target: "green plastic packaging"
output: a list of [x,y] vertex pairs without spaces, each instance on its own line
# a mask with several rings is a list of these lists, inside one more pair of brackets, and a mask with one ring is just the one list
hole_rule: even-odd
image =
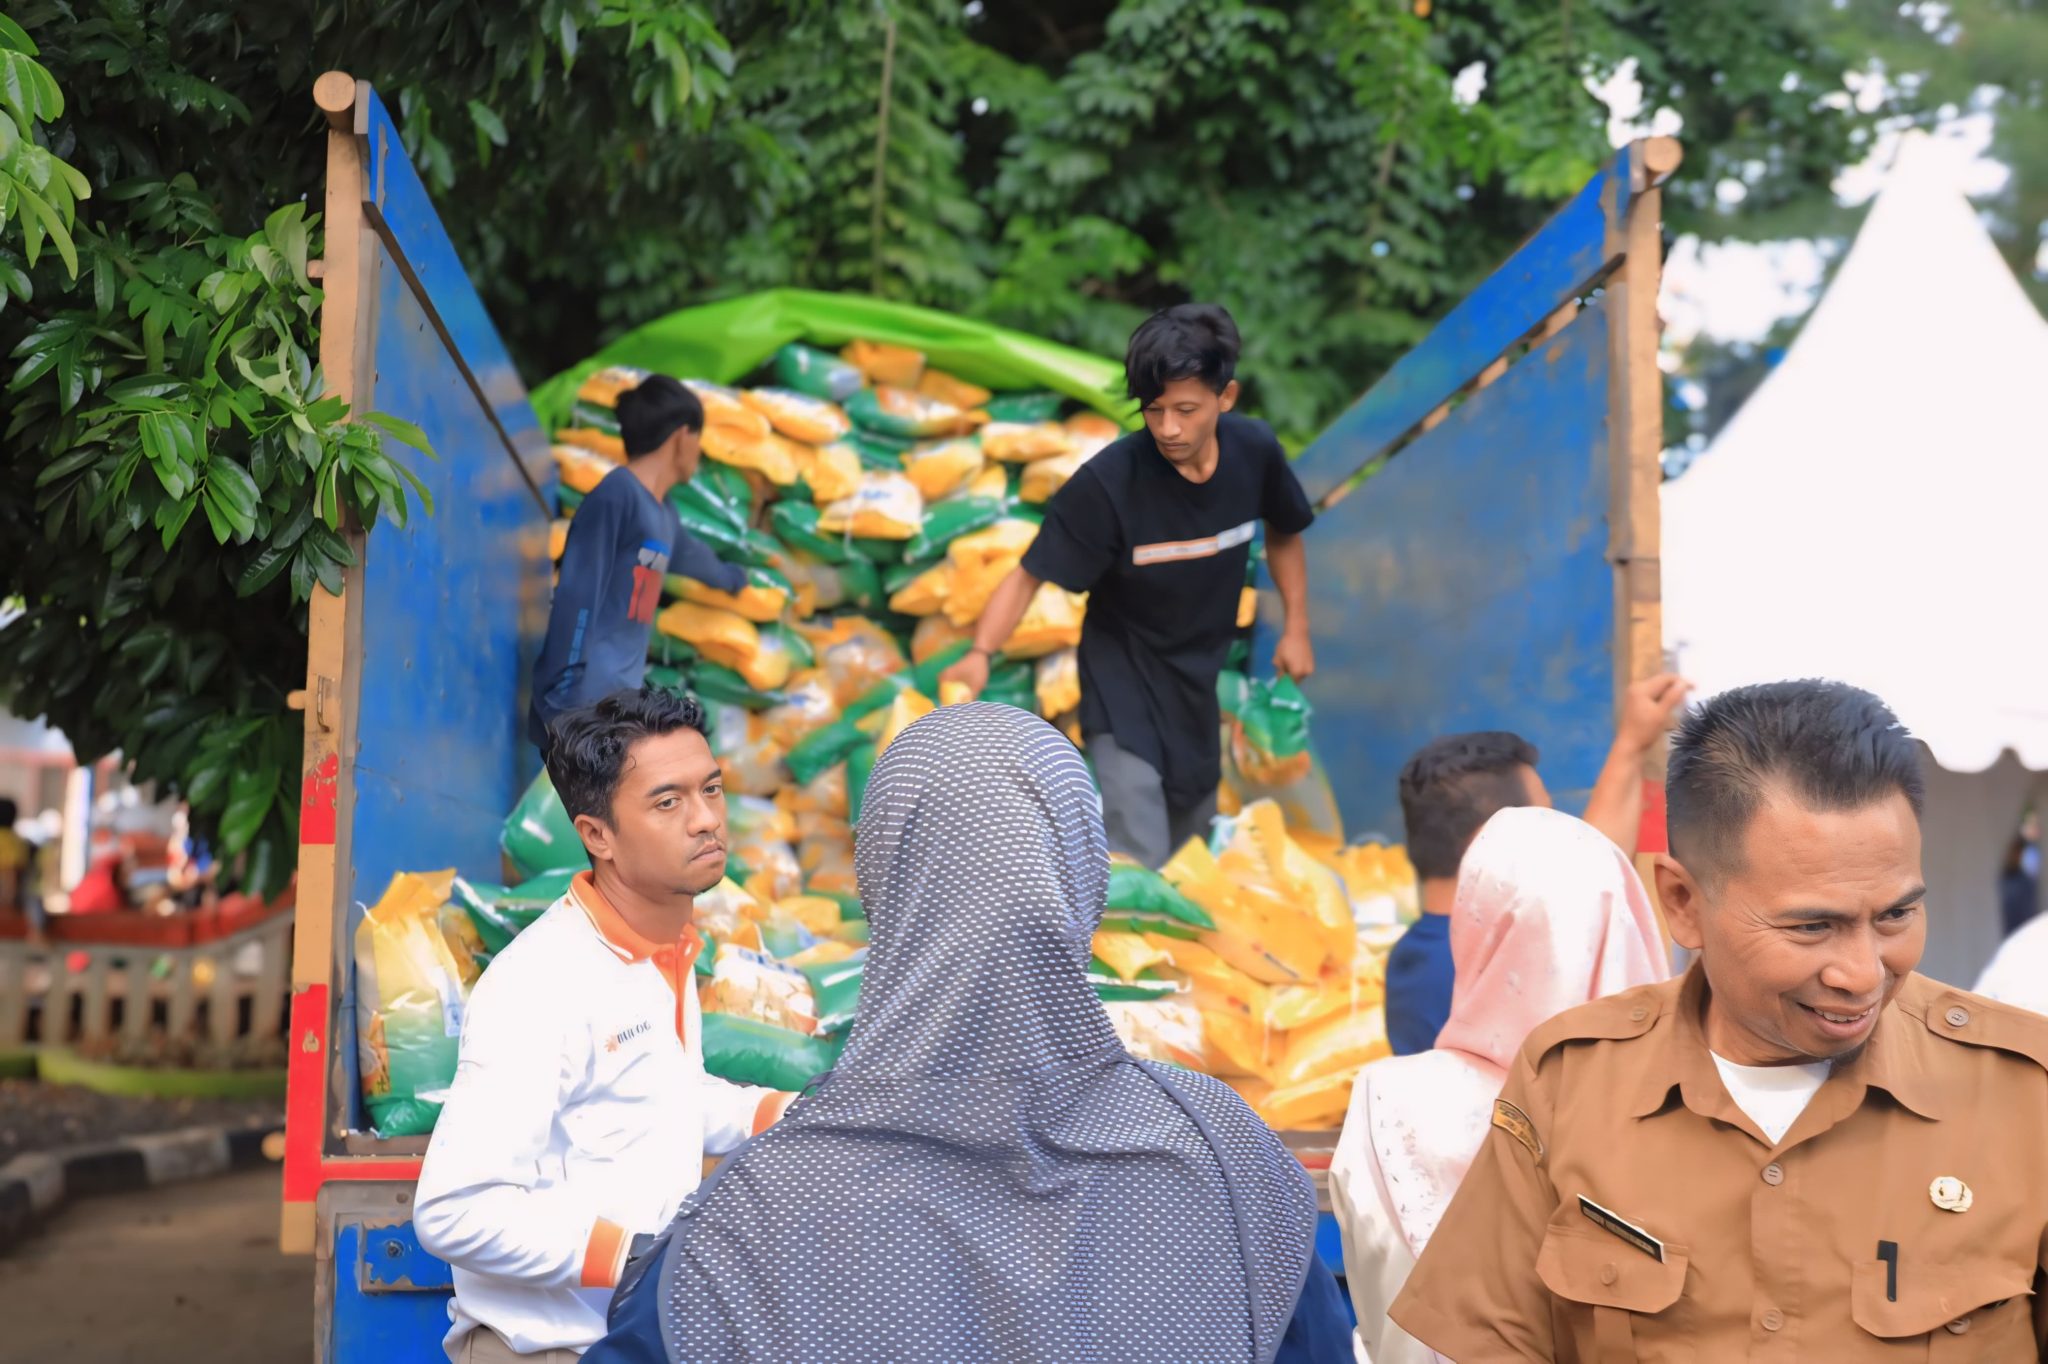
[[904,562],[933,560],[944,555],[949,545],[962,536],[993,526],[1013,513],[1009,503],[1001,498],[965,497],[941,501],[927,508],[924,520],[917,534],[900,548]]
[[582,871],[590,865],[580,837],[544,771],[537,776],[502,825],[501,847],[523,876],[530,878],[547,871],[563,870]]
[[1112,864],[1106,903],[1110,911],[1166,918],[1203,930],[1213,930],[1216,926],[1210,915],[1157,872],[1140,866],[1119,862]]
[[983,406],[992,421],[1005,423],[1036,424],[1054,420],[1059,417],[1065,401],[1061,394],[1048,392],[1014,392],[996,394]]
[[805,395],[843,404],[866,385],[862,372],[832,353],[799,343],[790,343],[776,353],[773,370],[779,385]]
[[705,1071],[733,1083],[760,1086],[788,1092],[799,1092],[814,1078],[832,1068],[843,1045],[843,1038],[809,1036],[756,1020],[719,1013],[704,1013],[701,1020]]
[[865,789],[877,757],[875,743],[869,741],[854,749],[847,759],[847,778],[849,801],[849,822],[858,824]]
[[799,968],[811,985],[817,1015],[818,1033],[828,1035],[841,1033],[854,1020],[865,962],[865,951],[842,961]]

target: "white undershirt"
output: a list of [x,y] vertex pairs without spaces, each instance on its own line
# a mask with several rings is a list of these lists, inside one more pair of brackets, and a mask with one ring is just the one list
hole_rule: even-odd
[[1830,1074],[1830,1062],[1765,1067],[1737,1065],[1713,1053],[1713,1059],[1731,1098],[1758,1126],[1773,1146],[1782,1140]]

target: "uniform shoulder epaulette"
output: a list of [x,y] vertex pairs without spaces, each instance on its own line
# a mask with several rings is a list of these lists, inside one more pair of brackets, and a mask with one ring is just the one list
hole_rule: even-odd
[[1675,980],[1661,984],[1642,986],[1571,1008],[1542,1024],[1531,1033],[1525,1048],[1525,1055],[1536,1059],[1568,1042],[1586,1040],[1626,1040],[1648,1032],[1674,1001],[1679,983]]
[[1962,1045],[1991,1048],[2025,1058],[2048,1071],[2048,1017],[1917,976],[1901,994],[1900,1002],[1909,1013],[1920,1013],[1929,1032]]

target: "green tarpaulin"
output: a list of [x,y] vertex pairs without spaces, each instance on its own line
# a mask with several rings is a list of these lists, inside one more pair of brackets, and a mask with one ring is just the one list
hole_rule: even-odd
[[758,369],[791,341],[836,349],[858,338],[921,350],[934,367],[978,385],[997,390],[1053,389],[1127,424],[1136,424],[1131,402],[1123,396],[1121,364],[1028,335],[959,316],[858,295],[781,288],[678,311],[634,329],[587,360],[540,385],[529,397],[546,431],[566,425],[577,387],[591,374],[609,365],[623,365],[732,385]]

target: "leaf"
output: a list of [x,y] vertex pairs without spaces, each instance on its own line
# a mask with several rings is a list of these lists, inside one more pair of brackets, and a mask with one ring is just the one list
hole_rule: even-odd
[[187,802],[195,808],[210,808],[217,797],[224,792],[228,784],[229,774],[226,764],[217,760],[203,764],[195,769],[189,770],[183,788],[183,794]]
[[437,458],[425,435],[418,426],[387,413],[373,411],[363,414],[363,420],[379,428],[403,443],[432,458]]
[[296,545],[313,525],[316,512],[314,500],[309,498],[301,502],[291,518],[272,536],[272,543],[278,547],[288,549]]
[[41,488],[68,476],[94,463],[106,453],[103,446],[87,446],[64,454],[44,467],[38,474],[34,486]]
[[0,13],[0,46],[31,56],[38,55],[39,49],[24,29],[12,19]]
[[198,504],[198,499],[186,497],[164,504],[167,515],[161,512],[159,524],[162,534],[162,545],[167,550],[176,540]]
[[577,53],[579,41],[578,25],[572,14],[565,9],[558,21],[560,43],[563,55],[565,71],[573,68]]
[[217,455],[207,461],[207,491],[210,498],[217,501],[220,513],[233,530],[237,539],[245,541],[254,533],[260,492],[249,472],[232,459]]
[[[27,227],[29,218],[33,218],[57,250],[70,276],[75,279],[78,272],[78,263],[75,245],[68,229],[45,199],[18,182],[14,190],[17,201],[27,209],[29,215],[23,219],[23,226]],[[30,262],[34,263],[39,252],[39,241],[28,250]]]
[[355,566],[357,556],[347,541],[335,531],[322,524],[315,524],[307,534],[308,543],[324,557],[343,567]]
[[220,821],[223,855],[228,858],[237,857],[248,848],[272,808],[279,782],[279,775],[275,767],[260,766],[237,770],[231,778],[229,799]]
[[508,144],[508,135],[502,120],[491,108],[477,100],[470,100],[467,105],[472,121],[476,127],[494,146],[503,147]]
[[279,544],[274,541],[271,545],[262,550],[237,579],[236,592],[239,597],[249,597],[265,588],[290,566],[293,556],[292,546]]

